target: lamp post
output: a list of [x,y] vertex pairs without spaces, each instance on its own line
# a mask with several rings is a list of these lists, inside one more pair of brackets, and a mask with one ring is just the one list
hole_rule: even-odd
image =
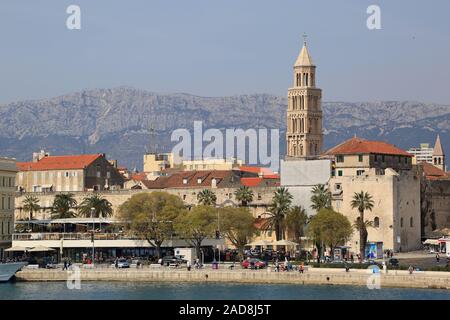
[[94,218],[95,208],[92,207],[90,210],[91,216],[93,222],[92,235],[92,240],[91,238],[92,244],[92,263],[94,267],[95,261],[95,245],[94,241],[95,235],[95,222]]

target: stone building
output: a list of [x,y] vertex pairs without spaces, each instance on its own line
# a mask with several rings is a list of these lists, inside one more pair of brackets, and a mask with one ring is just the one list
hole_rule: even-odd
[[[153,180],[141,180],[137,181],[131,180],[125,183],[127,189],[115,190],[103,190],[97,193],[112,203],[113,211],[113,216],[117,211],[118,207],[133,195],[142,192],[164,191],[178,196],[184,201],[187,206],[194,206],[198,204],[197,195],[200,191],[207,189],[211,190],[216,194],[218,206],[232,206],[239,205],[234,193],[240,186],[247,186],[254,192],[254,198],[252,202],[248,204],[249,209],[255,217],[264,217],[267,211],[273,196],[274,192],[279,185],[279,175],[274,175],[258,176],[258,174],[239,170],[210,170],[208,171],[181,171],[168,176],[163,176]],[[49,219],[52,205],[55,195],[62,192],[36,192],[32,194],[37,196],[40,201],[41,211],[34,214],[37,219]],[[28,213],[23,210],[23,202],[27,193],[21,193],[16,199],[16,206],[15,215],[18,220],[27,219]],[[74,191],[73,194],[79,204],[85,197],[92,195],[92,192],[80,191]]]
[[53,156],[45,154],[41,157],[33,157],[33,161],[29,162],[17,162],[18,171],[17,176],[17,187],[20,192],[46,192],[63,191],[68,192],[94,190],[101,190],[118,189],[123,187],[124,179],[115,166],[114,166],[106,159],[105,154],[92,154]]
[[13,232],[14,222],[14,216],[15,178],[17,170],[15,159],[0,157],[0,196],[1,200],[0,205],[0,262],[5,256],[4,249],[11,247],[11,236]]
[[[327,151],[325,155],[334,157],[335,165],[334,172],[329,182],[329,187],[332,194],[332,205],[334,209],[348,217],[351,223],[354,223],[359,215],[358,210],[351,207],[351,202],[355,193],[367,192],[373,197],[374,205],[372,211],[365,211],[365,220],[372,221],[373,227],[368,227],[368,237],[369,245],[374,246],[378,252],[378,257],[386,248],[395,252],[417,250],[421,245],[420,184],[420,175],[417,169],[412,167],[411,162],[412,155],[394,146],[384,142],[366,140],[358,138],[353,138]],[[359,252],[359,235],[356,230],[348,244],[354,252]]]
[[286,141],[287,139],[287,158],[301,158],[305,159],[317,156],[321,153],[323,144],[322,123],[321,96],[321,89],[316,87],[316,68],[308,51],[305,41],[302,49],[294,65],[294,76],[293,87],[289,88],[288,93],[287,126]]
[[443,230],[450,228],[450,177],[448,173],[440,169],[429,163],[423,162],[418,164],[421,176],[421,196],[422,238],[424,239],[438,235]]

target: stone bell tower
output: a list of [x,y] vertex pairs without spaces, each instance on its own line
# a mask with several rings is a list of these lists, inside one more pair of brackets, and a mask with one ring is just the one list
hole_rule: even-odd
[[321,89],[316,88],[316,67],[313,63],[308,51],[305,38],[303,46],[293,68],[294,73],[293,86],[288,89],[287,131],[286,135],[287,143],[287,153],[286,158],[297,158],[312,159],[317,157],[321,152],[323,144],[322,123],[321,94]]

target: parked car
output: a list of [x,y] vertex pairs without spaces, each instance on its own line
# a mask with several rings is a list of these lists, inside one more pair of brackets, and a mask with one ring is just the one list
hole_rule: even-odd
[[163,265],[167,265],[167,266],[171,264],[181,264],[185,262],[185,261],[181,259],[174,256],[164,256],[162,259],[162,261]]
[[117,267],[120,268],[130,268],[130,266],[129,262],[125,259],[119,259],[118,262]]
[[246,269],[251,268],[259,269],[264,268],[266,267],[266,263],[260,259],[252,258],[253,259],[248,259],[243,261],[241,265],[242,267]]
[[396,258],[390,258],[388,262],[388,265],[392,267],[398,267],[399,265],[399,260]]

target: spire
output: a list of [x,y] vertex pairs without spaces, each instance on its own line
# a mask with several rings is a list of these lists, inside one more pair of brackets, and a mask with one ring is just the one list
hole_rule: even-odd
[[307,49],[306,36],[306,34],[303,35],[304,40],[303,42],[303,46],[299,55],[296,61],[294,66],[296,67],[301,66],[313,66],[312,58],[311,57]]
[[444,156],[444,152],[441,144],[439,135],[437,135],[437,136],[433,152],[433,156]]

